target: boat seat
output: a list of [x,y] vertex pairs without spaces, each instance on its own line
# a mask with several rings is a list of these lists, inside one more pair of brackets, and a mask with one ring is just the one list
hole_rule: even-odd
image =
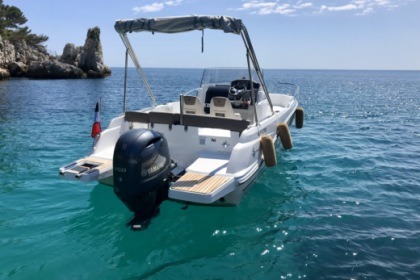
[[239,113],[235,113],[232,107],[232,105],[229,99],[225,97],[213,97],[210,102],[210,115],[218,117],[221,117],[235,119],[241,120],[241,116]]
[[183,107],[183,113],[186,114],[204,115],[204,108],[199,98],[195,96],[184,96],[182,97]]
[[214,86],[209,86],[206,92],[205,99],[205,107],[204,109],[205,113],[209,114],[210,112],[210,103],[213,97],[224,97],[228,98],[229,94],[229,85],[216,85]]

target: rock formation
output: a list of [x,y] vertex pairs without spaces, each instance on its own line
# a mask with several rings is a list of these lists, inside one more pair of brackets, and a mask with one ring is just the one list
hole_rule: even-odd
[[24,41],[20,41],[13,44],[6,40],[3,41],[0,36],[0,79],[6,79],[10,77],[24,77],[46,79],[57,79],[90,78],[103,78],[110,75],[111,71],[103,62],[102,46],[100,39],[100,30],[97,26],[88,30],[86,41],[83,47],[77,47],[73,44],[66,44],[61,56],[57,57],[49,55],[44,46],[30,46]]
[[7,69],[7,65],[8,65],[14,61],[15,55],[15,49],[13,45],[8,42],[10,41],[3,41],[0,35],[0,80],[5,79],[10,77],[10,73]]
[[102,46],[100,39],[100,29],[97,27],[88,30],[87,37],[82,51],[80,57],[80,62],[79,67],[87,73],[88,77],[98,78],[102,76],[110,74],[110,69],[104,65],[103,59]]
[[101,78],[107,76],[111,73],[109,68],[105,65],[103,61],[102,46],[100,39],[100,29],[97,27],[88,30],[86,39],[83,47],[77,47],[73,44],[68,44],[64,47],[63,54],[60,58],[59,61],[63,63],[69,64],[82,69],[85,74],[90,78]]
[[82,78],[86,75],[80,68],[54,60],[50,60],[46,61],[35,61],[31,62],[26,73],[26,77],[34,78],[47,79],[67,79]]

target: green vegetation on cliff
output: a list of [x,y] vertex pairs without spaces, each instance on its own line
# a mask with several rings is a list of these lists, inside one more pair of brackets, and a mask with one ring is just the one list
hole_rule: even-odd
[[32,34],[30,29],[26,26],[23,26],[27,21],[26,17],[25,17],[20,9],[14,6],[4,5],[2,0],[0,0],[0,35],[2,39],[7,40],[14,42],[25,40],[29,45],[36,46],[48,40],[48,37],[44,35],[40,35]]

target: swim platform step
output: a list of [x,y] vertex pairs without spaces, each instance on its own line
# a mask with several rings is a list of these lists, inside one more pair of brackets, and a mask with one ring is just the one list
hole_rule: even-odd
[[211,204],[234,190],[235,189],[234,178],[228,176],[214,175],[191,172],[186,172],[183,176],[174,183],[169,189],[169,198],[191,202],[207,204]]

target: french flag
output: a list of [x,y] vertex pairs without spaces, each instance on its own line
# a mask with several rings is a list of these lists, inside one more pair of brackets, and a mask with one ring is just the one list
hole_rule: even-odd
[[101,132],[100,116],[99,107],[99,102],[97,102],[96,105],[95,110],[94,121],[92,126],[91,137],[94,138]]

